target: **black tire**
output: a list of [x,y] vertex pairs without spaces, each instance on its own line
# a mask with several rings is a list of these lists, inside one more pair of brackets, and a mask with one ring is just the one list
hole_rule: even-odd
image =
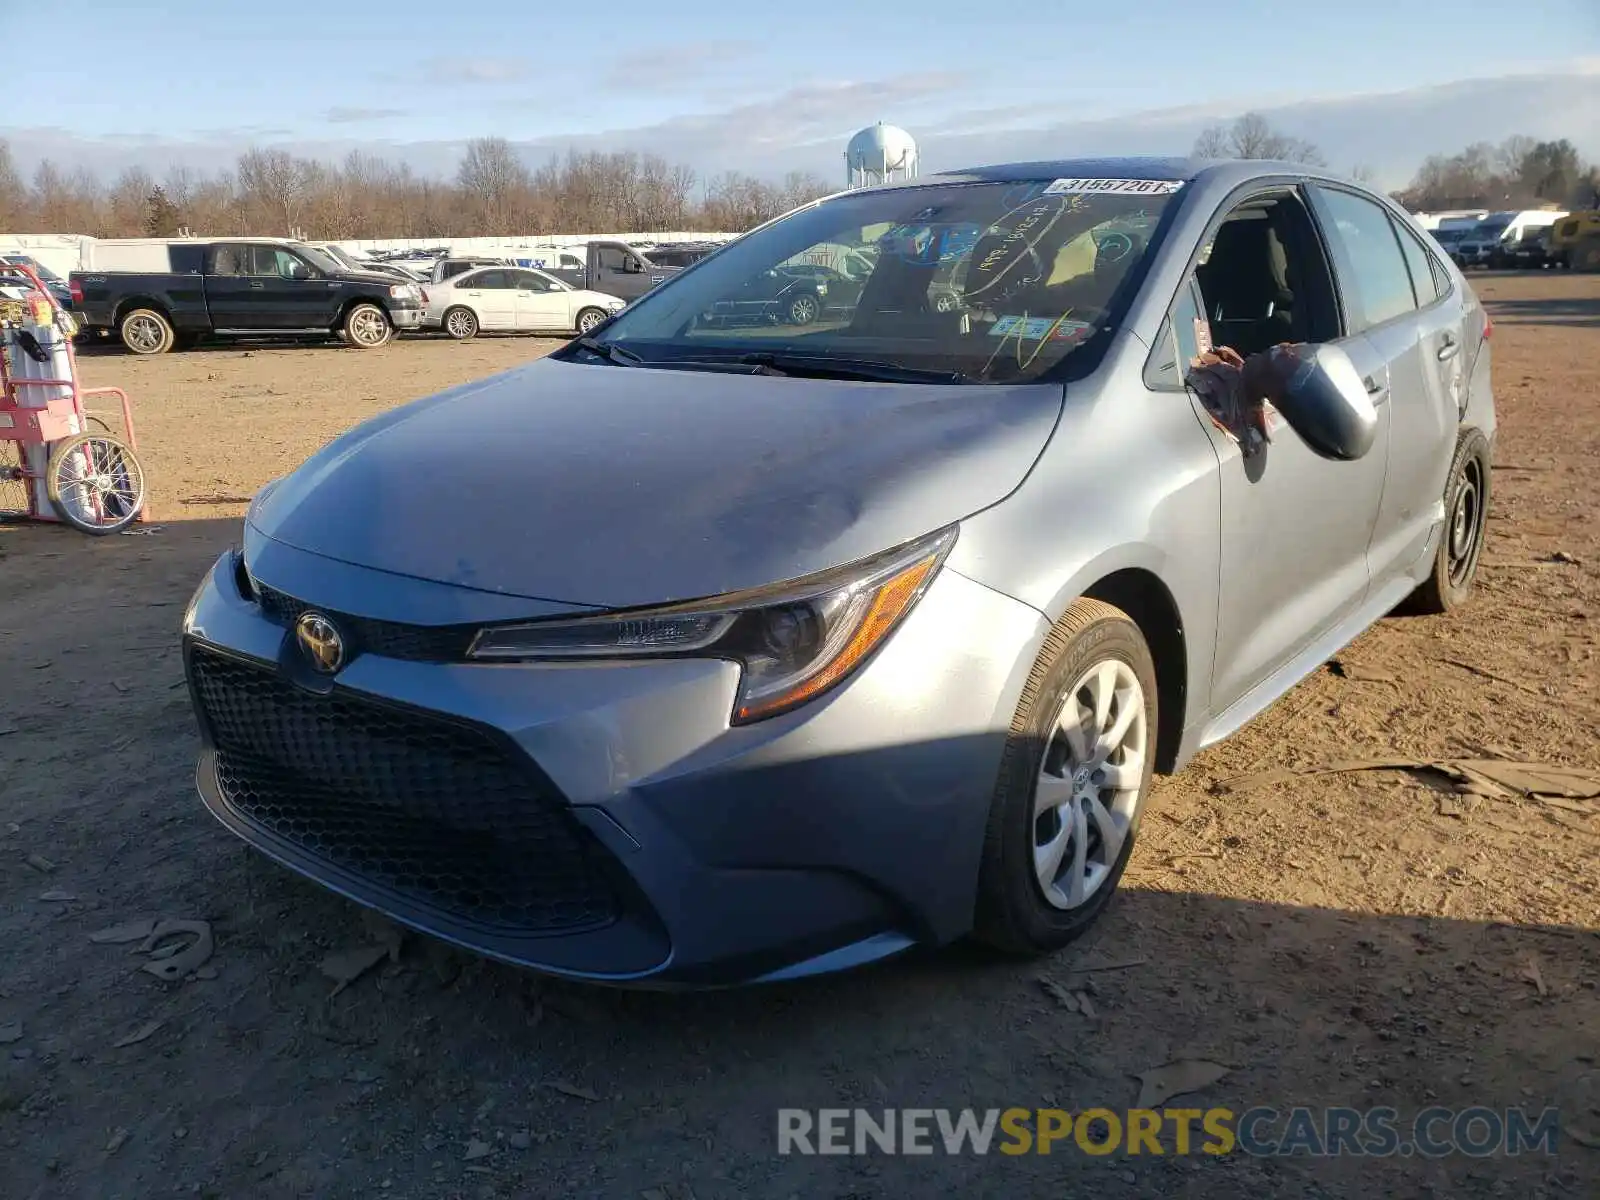
[[[975,939],[1009,953],[1036,955],[1056,950],[1088,930],[1110,901],[1136,841],[1139,818],[1150,790],[1159,724],[1157,683],[1153,660],[1138,626],[1121,610],[1097,600],[1080,599],[1069,608],[1050,632],[1027,681],[1005,745],[985,838],[974,924]],[[1041,817],[1035,813],[1036,792],[1044,766],[1066,746],[1057,721],[1075,685],[1105,663],[1131,670],[1142,694],[1142,765],[1135,802],[1118,852],[1093,892],[1078,907],[1064,908],[1047,899],[1034,859]],[[1097,781],[1098,774],[1080,782],[1090,763],[1062,777],[1074,789]]]
[[118,323],[118,332],[123,345],[129,352],[142,356],[152,356],[169,352],[175,345],[175,334],[171,323],[161,311],[147,307],[132,308],[122,316]]
[[[84,433],[56,443],[46,468],[47,498],[62,521],[85,533],[99,536],[119,532],[138,518],[145,499],[143,472],[131,450],[118,440],[100,433]],[[97,475],[107,477],[109,490],[93,489],[73,482],[80,476],[83,466],[88,464]]]
[[601,309],[593,307],[588,307],[581,310],[577,315],[575,329],[578,335],[585,336],[608,318],[610,314]]
[[1490,447],[1482,431],[1468,428],[1459,435],[1445,489],[1445,524],[1428,578],[1401,605],[1404,612],[1421,615],[1444,614],[1464,605],[1470,597],[1482,555],[1491,490]]
[[810,324],[817,320],[821,313],[821,305],[817,296],[809,292],[800,292],[791,299],[786,309],[788,322],[793,325],[801,326]]
[[478,334],[480,326],[475,313],[467,306],[455,306],[445,312],[441,320],[441,327],[448,336],[459,341],[470,340]]
[[361,349],[375,349],[385,345],[392,339],[394,330],[386,312],[379,306],[369,302],[361,302],[352,306],[345,315],[341,328],[347,343]]

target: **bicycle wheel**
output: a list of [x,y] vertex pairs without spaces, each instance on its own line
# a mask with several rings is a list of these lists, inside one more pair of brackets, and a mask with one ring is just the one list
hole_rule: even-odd
[[24,476],[24,449],[21,443],[7,440],[0,440],[0,520],[26,517],[31,515],[29,496],[33,481]]
[[137,518],[144,502],[144,475],[132,451],[118,440],[101,434],[80,434],[57,443],[46,470],[47,495],[61,520],[83,532],[97,535],[112,534],[124,529]]

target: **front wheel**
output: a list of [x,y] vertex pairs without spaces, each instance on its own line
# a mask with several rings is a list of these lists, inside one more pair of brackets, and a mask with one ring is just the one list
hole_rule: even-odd
[[1404,611],[1415,614],[1444,614],[1464,605],[1470,597],[1482,554],[1490,494],[1490,450],[1486,436],[1475,428],[1461,433],[1448,475],[1444,499],[1445,524],[1429,575],[1402,605]]
[[99,433],[85,433],[57,442],[46,467],[47,497],[62,521],[85,533],[101,535],[117,533],[136,520],[144,504],[145,488],[142,470],[130,448],[114,438]]
[[1138,626],[1123,611],[1097,600],[1079,599],[1052,628],[1027,682],[1005,746],[985,839],[974,928],[976,938],[1002,950],[1031,955],[1056,950],[1087,930],[1107,906],[1130,856],[1153,773],[1159,701],[1153,660]]
[[575,328],[579,335],[588,335],[608,318],[608,314],[597,308],[590,308],[582,309],[578,314]]
[[393,328],[386,313],[377,305],[369,303],[360,303],[350,309],[343,322],[343,332],[348,342],[356,347],[366,349],[382,347],[392,338]]
[[820,314],[820,304],[817,298],[809,293],[802,293],[793,297],[787,307],[788,322],[794,325],[807,325],[815,321]]

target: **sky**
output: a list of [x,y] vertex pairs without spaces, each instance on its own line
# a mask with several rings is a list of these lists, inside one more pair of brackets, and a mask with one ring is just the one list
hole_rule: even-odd
[[1000,5],[962,0],[817,0],[763,6],[704,0],[548,5],[500,1],[387,0],[377,7],[296,0],[163,0],[159,20],[121,0],[75,0],[71,33],[51,51],[12,58],[10,95],[48,99],[9,109],[2,135],[25,171],[44,158],[108,175],[133,164],[159,175],[175,162],[204,170],[226,165],[249,145],[272,145],[323,158],[361,148],[448,175],[468,138],[498,134],[536,162],[567,148],[651,151],[707,176],[731,169],[772,178],[792,168],[843,179],[843,144],[853,130],[878,121],[901,125],[918,137],[924,172],[1009,159],[1092,153],[1185,152],[1203,126],[1255,109],[1286,131],[1318,143],[1336,167],[1368,166],[1387,186],[1401,185],[1425,154],[1516,134],[1569,138],[1600,159],[1600,0],[1354,0],[1302,6],[1258,0]]

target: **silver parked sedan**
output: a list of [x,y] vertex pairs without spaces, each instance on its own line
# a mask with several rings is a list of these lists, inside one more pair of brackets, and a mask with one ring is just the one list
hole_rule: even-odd
[[[206,805],[227,827],[282,863],[417,928],[495,957],[572,977],[666,985],[771,980],[836,969],[971,935],[1021,953],[1059,948],[1102,913],[1130,856],[1152,780],[1241,726],[1397,605],[1439,613],[1468,598],[1482,546],[1494,428],[1488,321],[1467,282],[1387,198],[1299,164],[1123,160],[1013,164],[849,192],[804,207],[725,246],[548,359],[396,409],[351,431],[256,497],[241,548],[220,558],[184,614],[185,663],[205,744],[197,778]],[[807,323],[731,327],[715,315],[770,271],[851,254],[871,264],[858,295]]]

